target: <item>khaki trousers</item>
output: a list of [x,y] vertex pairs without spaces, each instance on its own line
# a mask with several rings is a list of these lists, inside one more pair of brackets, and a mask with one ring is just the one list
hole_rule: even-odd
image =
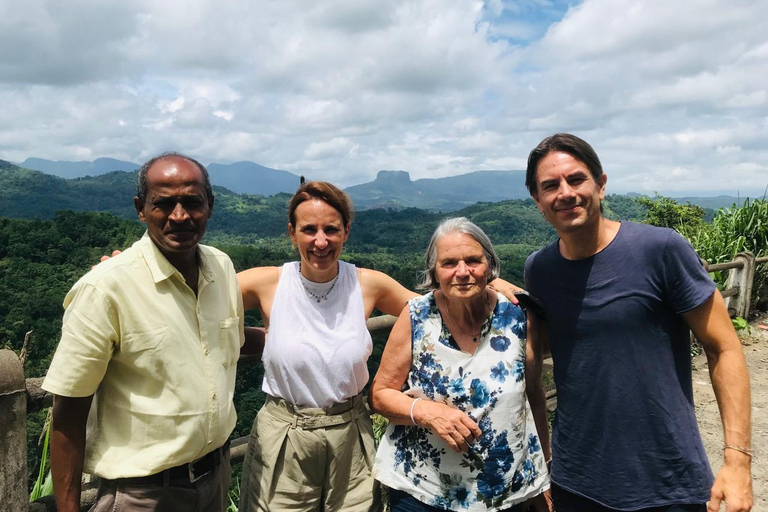
[[175,485],[173,479],[165,485],[145,484],[134,484],[128,485],[118,480],[102,480],[99,488],[98,499],[89,512],[224,512],[229,504],[228,496],[231,479],[231,469],[229,459],[229,450],[222,450],[222,461],[216,465],[212,471],[193,484]]
[[281,399],[269,397],[255,419],[250,438],[242,474],[240,512],[293,511],[334,511],[367,512],[380,510],[380,490],[371,472],[375,454],[373,434],[369,410],[360,395],[326,410],[316,408],[304,409],[295,408]]

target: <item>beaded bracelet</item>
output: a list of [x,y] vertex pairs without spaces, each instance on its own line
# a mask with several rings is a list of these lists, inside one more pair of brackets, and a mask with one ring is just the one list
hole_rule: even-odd
[[422,399],[420,398],[416,398],[412,403],[410,410],[410,418],[413,424],[413,425],[417,425],[413,415],[413,414],[415,403]]
[[753,452],[751,449],[734,445],[729,444],[725,444],[724,446],[724,450],[727,449],[731,449],[742,453],[750,457],[751,459],[753,456]]

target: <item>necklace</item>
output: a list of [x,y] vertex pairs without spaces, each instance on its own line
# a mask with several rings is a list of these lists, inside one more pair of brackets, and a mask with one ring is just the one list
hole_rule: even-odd
[[[469,332],[465,330],[453,316],[448,305],[446,300],[446,307],[449,316],[456,326],[465,334],[469,335],[472,339],[473,342],[477,343],[479,337],[482,332],[485,321],[481,325],[480,330],[476,333]],[[490,306],[488,295],[484,290],[485,297],[486,307]]]
[[[340,265],[337,260],[337,273],[335,277],[330,281],[330,286],[324,294],[318,294],[312,291],[307,285],[305,281],[310,281],[301,274],[301,262],[299,262],[299,268],[300,280],[306,292],[318,303],[322,301],[327,300],[328,296],[334,288],[339,276]],[[328,283],[320,283],[325,285]]]

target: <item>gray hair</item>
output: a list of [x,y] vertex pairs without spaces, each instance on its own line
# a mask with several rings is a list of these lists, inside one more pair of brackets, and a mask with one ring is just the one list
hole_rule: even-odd
[[161,160],[174,157],[189,161],[197,166],[203,175],[205,191],[209,204],[214,197],[208,171],[200,162],[188,156],[175,152],[166,152],[152,158],[142,165],[138,172],[137,185],[137,195],[141,201],[146,201],[147,185],[147,174],[150,168],[156,163]]
[[437,250],[437,244],[440,239],[448,234],[459,233],[467,234],[475,239],[480,245],[488,262],[490,271],[489,282],[499,277],[500,271],[500,261],[494,248],[489,238],[482,229],[465,217],[456,217],[443,220],[437,227],[430,240],[425,256],[425,270],[422,274],[421,282],[417,285],[417,289],[424,290],[431,290],[439,288],[436,276]]

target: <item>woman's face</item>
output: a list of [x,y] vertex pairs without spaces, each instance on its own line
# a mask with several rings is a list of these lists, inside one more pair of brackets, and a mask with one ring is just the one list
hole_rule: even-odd
[[295,211],[296,226],[289,223],[289,233],[300,254],[302,264],[306,266],[310,272],[322,274],[333,271],[335,276],[336,263],[349,234],[349,226],[344,226],[340,212],[320,199],[311,199],[300,204]]
[[456,299],[471,299],[481,294],[486,287],[490,273],[488,261],[481,246],[472,236],[462,233],[450,233],[439,239],[437,245],[436,275],[439,288],[447,298]]

